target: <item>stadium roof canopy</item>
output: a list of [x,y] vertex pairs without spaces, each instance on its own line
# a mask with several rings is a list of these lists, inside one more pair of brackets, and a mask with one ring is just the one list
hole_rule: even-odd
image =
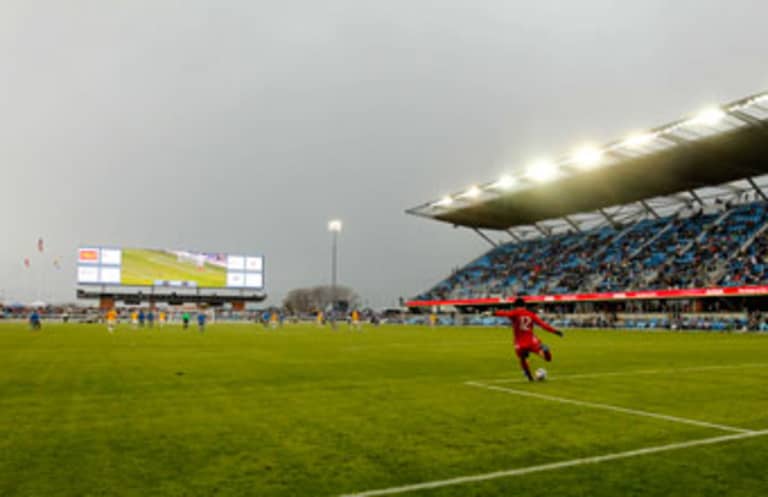
[[408,210],[407,213],[475,229],[505,230],[514,237],[547,234],[563,229],[587,229],[607,223],[619,223],[642,216],[661,216],[716,199],[726,199],[750,193],[767,200],[763,187],[768,187],[768,91],[720,106],[709,108],[695,115],[597,147],[586,147],[556,161],[534,163],[516,175],[503,177],[493,182],[472,186],[465,190]]

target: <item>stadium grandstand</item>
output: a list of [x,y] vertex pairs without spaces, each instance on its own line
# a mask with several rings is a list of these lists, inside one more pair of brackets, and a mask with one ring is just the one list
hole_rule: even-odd
[[599,147],[585,147],[555,161],[539,161],[514,174],[409,209],[407,213],[471,229],[491,245],[491,250],[457,270],[425,292],[406,303],[410,309],[437,308],[469,312],[504,304],[518,294],[558,312],[626,309],[639,300],[641,308],[703,310],[713,307],[735,310],[768,310],[768,94],[762,92]]

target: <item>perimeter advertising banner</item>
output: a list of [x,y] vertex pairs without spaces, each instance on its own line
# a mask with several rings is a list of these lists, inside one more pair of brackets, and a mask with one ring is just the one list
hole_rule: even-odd
[[237,288],[264,289],[264,256],[253,256],[161,249],[92,247],[81,247],[78,252],[78,270],[77,279],[79,284],[173,287],[186,288]]
[[[610,292],[575,294],[543,295],[525,296],[524,301],[538,303],[588,301],[630,300],[649,299],[675,299],[713,297],[758,296],[768,296],[768,285],[753,285],[749,286],[699,288]],[[406,303],[406,307],[459,306],[488,306],[498,304],[512,304],[516,298],[487,297],[489,298],[434,300],[413,300]]]

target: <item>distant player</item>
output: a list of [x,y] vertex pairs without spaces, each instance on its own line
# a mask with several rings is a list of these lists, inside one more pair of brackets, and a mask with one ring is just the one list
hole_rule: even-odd
[[132,329],[136,329],[138,325],[138,312],[134,309],[131,313],[131,319]]
[[262,312],[261,317],[261,321],[263,328],[267,329],[269,325],[271,314],[268,310],[266,310]]
[[116,308],[112,308],[107,311],[106,315],[107,327],[109,333],[113,333],[115,329],[117,321],[117,313],[115,309]]
[[526,309],[524,299],[518,297],[514,303],[515,308],[511,310],[505,310],[497,311],[494,315],[508,318],[514,330],[515,347],[515,351],[525,375],[529,381],[534,381],[528,360],[530,353],[534,353],[538,355],[548,362],[552,361],[552,356],[549,347],[541,342],[533,333],[534,326],[536,325],[549,332],[562,337],[563,333],[542,320],[538,315],[533,312]]
[[161,310],[158,314],[158,318],[159,328],[163,328],[166,322],[166,312]]
[[143,309],[143,308],[139,310],[138,319],[140,328],[144,328],[146,317],[146,315]]
[[147,314],[147,318],[148,326],[149,328],[153,328],[155,319],[155,315],[153,310],[150,308]]
[[188,329],[190,320],[190,316],[188,312],[185,311],[182,316],[183,329]]
[[270,314],[269,321],[270,319],[270,325],[271,329],[275,329],[278,327],[279,323],[279,316],[277,312],[273,310]]
[[35,308],[29,316],[29,322],[31,330],[37,331],[41,329],[41,318],[40,313]]
[[355,310],[353,310],[351,314],[351,316],[350,327],[354,330],[361,331],[362,327],[360,319],[360,315],[359,311]]
[[198,313],[197,318],[198,325],[200,333],[202,333],[205,331],[206,317],[205,313],[201,311],[201,312]]
[[316,317],[316,324],[318,327],[322,327],[323,326],[325,321],[324,318],[324,314],[322,311],[318,311]]

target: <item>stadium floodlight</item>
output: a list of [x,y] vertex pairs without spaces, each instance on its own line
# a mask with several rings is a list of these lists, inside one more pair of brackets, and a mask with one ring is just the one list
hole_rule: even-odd
[[601,149],[591,146],[585,146],[576,151],[573,158],[577,166],[582,169],[590,169],[598,165],[602,159],[603,155],[603,151]]
[[507,190],[511,188],[515,184],[515,180],[512,176],[504,175],[491,185],[492,188],[499,190]]
[[446,207],[452,204],[453,200],[451,196],[444,196],[444,197],[437,201],[432,204],[433,207]]
[[696,125],[713,126],[717,124],[725,118],[726,114],[723,110],[717,107],[712,107],[703,110],[687,122],[690,124]]
[[333,232],[337,232],[335,233],[341,232],[342,228],[342,221],[337,219],[336,220],[332,220],[328,222],[328,231]]
[[536,182],[542,183],[550,181],[556,178],[558,174],[558,166],[553,162],[545,160],[541,160],[530,165],[526,170],[526,177]]
[[622,142],[622,145],[627,147],[634,148],[640,147],[648,144],[654,140],[658,135],[655,133],[648,132],[644,133],[636,133],[629,136]]
[[478,187],[475,185],[473,185],[465,192],[460,195],[460,197],[465,198],[473,199],[478,197],[482,194],[482,190]]

